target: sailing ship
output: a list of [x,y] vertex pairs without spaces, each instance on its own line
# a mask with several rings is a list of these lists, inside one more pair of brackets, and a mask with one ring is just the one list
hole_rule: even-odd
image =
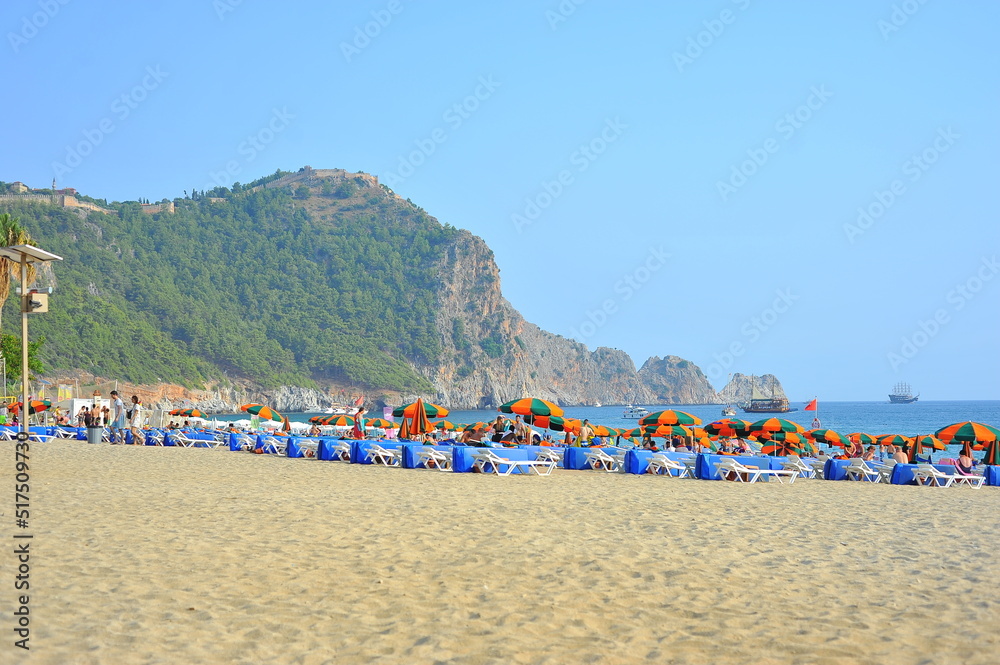
[[757,388],[754,381],[755,377],[751,377],[751,396],[749,401],[739,405],[745,413],[785,413],[797,410],[797,409],[790,407],[788,397],[780,396],[775,396],[773,380],[771,387],[771,395],[767,396]]
[[889,397],[891,403],[900,404],[906,404],[915,402],[919,399],[919,394],[916,396],[913,395],[909,384],[900,382],[895,385],[892,392]]

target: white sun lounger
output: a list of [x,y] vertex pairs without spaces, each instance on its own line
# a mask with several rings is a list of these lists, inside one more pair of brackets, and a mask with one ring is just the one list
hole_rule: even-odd
[[427,468],[433,468],[442,471],[450,471],[452,466],[452,456],[441,450],[431,449],[424,449],[416,452],[418,459]]
[[787,470],[758,469],[745,466],[734,459],[730,458],[715,463],[717,474],[725,480],[733,479],[739,482],[755,483],[763,477],[773,477],[783,484],[783,478],[788,478],[791,485],[799,475],[797,471]]
[[565,448],[554,448],[554,447],[538,452],[536,459],[540,461],[550,461],[557,464],[564,459]]
[[528,474],[533,473],[537,475],[550,475],[556,466],[555,462],[543,460],[512,460],[501,457],[490,449],[471,455],[475,461],[473,466],[483,473],[493,473],[497,475],[509,476],[518,468],[526,470]]
[[647,472],[653,474],[657,474],[673,475],[671,471],[678,471],[677,477],[682,478],[687,477],[691,477],[691,470],[685,463],[673,460],[662,454],[652,454],[647,468]]
[[866,462],[859,458],[852,458],[845,468],[845,474],[848,480],[867,481],[877,483],[883,481],[883,475],[878,468],[871,466]]
[[336,458],[342,461],[350,462],[351,458],[351,442],[344,440],[340,440],[334,447],[334,454]]
[[958,474],[950,474],[940,471],[930,464],[920,464],[914,472],[914,477],[918,484],[923,485],[941,487],[948,487],[954,484],[965,484],[976,489],[981,488],[986,479],[982,476],[970,476]]
[[623,470],[625,453],[612,455],[600,448],[596,448],[586,451],[584,454],[588,464],[595,470],[604,470],[608,472],[614,472]]
[[401,451],[397,449],[387,449],[377,444],[373,444],[369,449],[366,455],[366,460],[369,460],[373,464],[388,466],[400,466],[401,460]]
[[805,462],[797,456],[788,456],[788,458],[782,465],[783,469],[795,471],[803,478],[814,478],[816,474],[815,468],[811,465]]
[[270,450],[279,455],[286,455],[287,439],[283,437],[266,436],[263,440],[261,448],[266,453]]
[[298,448],[302,451],[303,457],[310,458],[315,458],[317,457],[319,441],[316,439],[302,438],[298,440]]

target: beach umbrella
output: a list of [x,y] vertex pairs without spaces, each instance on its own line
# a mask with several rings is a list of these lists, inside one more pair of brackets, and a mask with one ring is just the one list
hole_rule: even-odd
[[941,439],[929,435],[927,436],[920,436],[914,437],[914,441],[919,443],[923,447],[929,447],[939,451],[947,449],[947,444]]
[[473,431],[477,429],[485,429],[487,425],[483,421],[479,421],[474,423],[468,424],[464,426],[463,431]]
[[435,428],[431,425],[422,399],[418,398],[414,416],[413,416],[410,430],[410,434],[424,434],[433,432]]
[[366,419],[365,423],[366,427],[371,428],[380,428],[384,429],[389,428],[393,428],[397,426],[394,422],[380,418],[369,418],[371,419]]
[[930,462],[930,457],[929,455],[925,458],[919,456],[923,453],[923,446],[919,441],[914,439],[909,446],[907,452],[908,461],[913,464],[920,463],[926,463]]
[[429,402],[425,403],[422,398],[413,403],[397,407],[392,412],[393,417],[400,417],[412,419],[416,413],[417,405],[422,405],[424,412],[425,418],[442,418],[449,415],[449,409]]
[[[28,414],[35,414],[47,410],[52,406],[51,401],[47,400],[29,400]],[[7,408],[12,410],[19,409],[23,406],[21,400],[7,405]]]
[[701,419],[689,413],[675,410],[665,410],[649,414],[641,418],[638,423],[640,426],[649,425],[682,425],[689,426],[702,424]]
[[355,419],[351,416],[339,415],[331,415],[329,416],[321,417],[318,423],[325,426],[344,427],[353,427],[355,423]]
[[450,421],[442,419],[429,423],[436,429],[446,430],[449,431],[453,431],[456,429],[456,425]]
[[982,463],[986,465],[1000,465],[1000,440],[995,440],[987,444],[986,451],[982,459]]
[[902,447],[907,446],[913,443],[913,439],[902,435],[894,434],[884,434],[876,437],[875,445],[884,446],[897,446]]
[[260,404],[253,403],[249,404],[244,404],[239,409],[252,415],[256,415],[265,420],[276,421],[281,422],[284,418],[281,414],[267,406]]
[[839,433],[833,430],[827,429],[813,429],[804,433],[806,437],[816,442],[825,443],[831,446],[845,447],[852,442],[848,436]]
[[602,425],[591,425],[591,429],[593,430],[594,436],[605,437],[612,436],[612,430]]
[[321,421],[326,417],[322,416],[314,416],[310,418],[309,418],[308,422],[314,424],[321,424]]
[[793,432],[800,433],[804,432],[804,428],[796,423],[788,420],[777,418],[768,418],[751,423],[750,428],[751,433],[766,432]]
[[523,417],[525,423],[539,427],[555,431],[566,431],[577,434],[582,426],[582,421],[576,419],[559,416],[549,416],[529,414]]
[[692,429],[681,425],[648,425],[631,429],[626,431],[622,436],[635,437],[642,437],[646,436],[651,437],[666,438],[676,436],[681,436],[694,437],[695,433]]
[[196,418],[207,419],[207,414],[195,408],[188,408],[184,409],[176,409],[169,411],[170,415],[173,415],[190,418]]
[[1000,440],[1000,429],[985,424],[969,421],[952,424],[937,431],[934,436],[948,443],[976,442],[985,444]]
[[867,446],[868,445],[872,445],[876,443],[876,438],[868,434],[862,432],[848,433],[848,439],[852,442]]
[[764,432],[756,435],[757,440],[769,442],[768,445],[762,446],[762,452],[766,454],[771,454],[781,456],[792,454],[800,454],[804,451],[817,452],[814,444],[803,434],[792,432]]
[[564,415],[563,409],[551,402],[536,398],[521,398],[523,399],[514,400],[501,405],[497,410],[503,413],[523,415],[554,416],[560,417]]
[[781,441],[772,441],[762,447],[762,452],[767,455],[776,456],[781,456],[796,455],[800,454],[800,450],[797,445],[789,442]]
[[704,427],[705,431],[714,436],[720,436],[731,437],[744,436],[749,433],[750,422],[745,420],[733,418],[727,418],[710,423]]

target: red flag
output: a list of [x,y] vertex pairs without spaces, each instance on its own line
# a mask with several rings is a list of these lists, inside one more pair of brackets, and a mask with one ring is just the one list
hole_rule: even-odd
[[360,395],[354,402],[354,406],[361,406],[364,402],[364,395]]
[[804,408],[805,411],[818,411],[817,402],[818,400],[814,398],[814,399],[807,404]]

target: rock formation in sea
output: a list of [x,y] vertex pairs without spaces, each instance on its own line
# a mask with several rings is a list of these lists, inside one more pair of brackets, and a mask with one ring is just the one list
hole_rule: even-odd
[[718,394],[721,401],[730,404],[739,404],[750,400],[752,387],[754,387],[766,397],[771,397],[773,392],[773,396],[778,398],[786,396],[780,383],[774,375],[770,374],[751,376],[735,373],[724,388]]

